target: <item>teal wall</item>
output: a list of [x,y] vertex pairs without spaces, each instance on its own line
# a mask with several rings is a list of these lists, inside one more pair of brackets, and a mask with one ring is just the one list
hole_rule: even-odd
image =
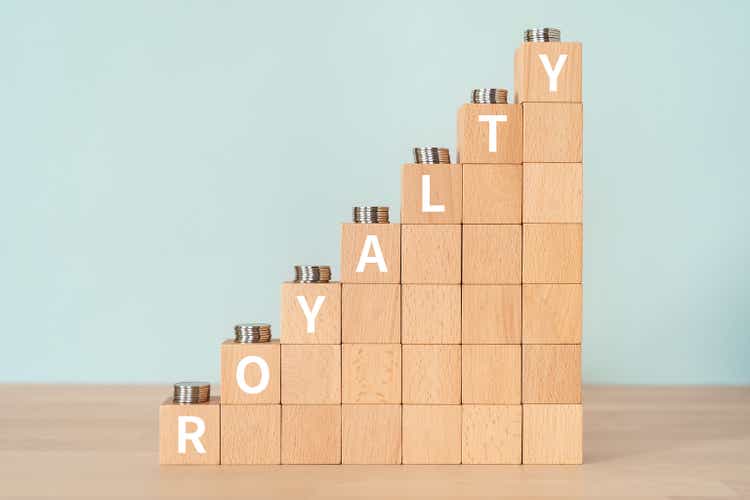
[[750,75],[747,2],[482,2],[188,2],[184,1],[70,2],[5,1],[0,4],[0,312],[2,322],[1,381],[165,381],[218,378],[219,344],[237,321],[269,320],[278,326],[279,282],[290,278],[294,263],[331,263],[338,271],[340,222],[348,219],[354,203],[399,205],[399,168],[415,145],[438,144],[455,147],[455,113],[474,86],[512,86],[513,54],[525,26],[559,25],[564,39],[584,42],[585,160],[585,272],[584,379],[590,383],[750,383],[750,251],[748,133]]

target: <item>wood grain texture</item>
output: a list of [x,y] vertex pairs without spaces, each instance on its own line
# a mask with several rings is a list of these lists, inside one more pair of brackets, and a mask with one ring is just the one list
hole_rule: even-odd
[[403,384],[403,404],[459,404],[461,400],[461,346],[455,345],[402,345]]
[[464,405],[462,407],[462,464],[520,464],[522,459],[522,405]]
[[403,405],[403,431],[402,436],[403,464],[458,464],[461,460],[461,429],[462,407],[458,405],[429,405],[423,406]]
[[[201,404],[173,404],[171,398],[163,402],[159,408],[159,464],[220,464],[220,409],[219,398],[213,397],[209,402]],[[199,453],[191,440],[186,441],[185,453],[179,453],[178,446],[178,420],[179,416],[190,416],[202,419],[205,425],[205,432],[199,439],[205,450],[205,453]],[[192,433],[196,431],[196,424],[186,423],[185,432]]]
[[463,284],[521,284],[521,256],[522,230],[521,225],[464,225],[463,230]]
[[461,280],[461,225],[402,225],[402,284],[459,284]]
[[[371,224],[343,223],[342,227],[341,250],[341,282],[346,283],[400,283],[401,277],[401,224]],[[381,272],[377,264],[373,263],[366,264],[362,272],[357,274],[356,270],[368,235],[376,236],[388,271]],[[368,256],[375,256],[374,251],[370,251]]]
[[281,366],[282,372],[281,404],[341,404],[341,345],[292,345],[284,344],[281,350]]
[[523,358],[522,399],[523,403],[545,403],[576,404],[581,403],[581,345],[523,345]]
[[221,464],[281,464],[281,405],[222,405],[221,412]]
[[342,403],[356,403],[401,404],[401,377],[402,370],[401,361],[401,344],[344,344],[342,348]]
[[[267,343],[236,343],[232,340],[227,340],[221,344],[221,400],[223,405],[234,404],[280,404],[280,382],[281,378],[280,357],[280,345],[277,338]],[[248,394],[241,389],[237,383],[236,372],[238,363],[247,356],[257,356],[261,358],[268,364],[270,376],[267,388],[258,394]],[[261,371],[258,365],[254,363],[248,365],[244,372],[245,382],[251,387],[255,387],[261,380]]]
[[564,103],[525,103],[524,108],[524,152],[523,163],[582,163],[583,110],[582,104]]
[[580,344],[582,336],[582,284],[528,284],[523,286],[523,342],[529,344]]
[[459,344],[461,340],[461,285],[402,285],[402,343],[407,344]]
[[[280,336],[282,344],[341,344],[341,283],[294,283],[288,282],[281,285],[281,332]],[[303,295],[310,311],[313,309],[318,296],[326,297],[314,321],[314,333],[308,333],[307,326],[307,319],[297,297]]]
[[523,181],[523,167],[519,165],[477,164],[463,164],[463,224],[521,224]]
[[401,339],[401,284],[343,284],[342,289],[342,343],[399,343]]
[[520,344],[522,335],[521,324],[522,313],[521,290],[521,285],[462,285],[462,310],[461,317],[462,325],[461,332],[463,344]]
[[[514,80],[515,102],[519,103],[534,102],[582,102],[582,45],[578,42],[528,42],[523,44],[515,51],[514,64]],[[540,54],[546,54],[551,67],[555,69],[560,55],[565,54],[566,60],[557,77],[557,90],[550,92],[550,80],[540,58]]]
[[[515,104],[480,104],[468,103],[461,106],[458,112],[457,136],[458,161],[462,163],[521,164],[523,156],[522,132],[523,124],[523,111],[521,105]],[[495,129],[495,137],[496,145],[494,153],[490,149],[490,122],[479,122],[479,115],[506,115],[506,122],[496,122]]]
[[282,433],[281,460],[282,464],[341,464],[341,405],[288,405],[284,404],[282,408]]
[[[401,224],[460,224],[462,220],[462,166],[458,164],[406,164],[402,166],[401,179]],[[422,180],[423,175],[428,175],[430,180],[430,195],[429,200],[432,205],[443,205],[444,212],[423,212],[422,205],[423,201]]]
[[523,165],[523,223],[581,223],[583,208],[583,169],[581,163],[528,163]]
[[581,464],[583,460],[583,409],[581,405],[562,405],[535,404],[531,405],[523,405],[523,464]]
[[582,283],[582,255],[583,235],[582,224],[523,224],[523,283]]
[[343,404],[342,409],[342,464],[401,464],[402,405],[357,405]]
[[462,356],[461,360],[462,372],[461,382],[462,386],[462,404],[509,405],[521,405],[521,345],[462,345]]

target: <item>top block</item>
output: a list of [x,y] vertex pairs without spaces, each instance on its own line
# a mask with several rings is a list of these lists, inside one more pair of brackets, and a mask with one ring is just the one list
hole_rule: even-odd
[[522,136],[523,130],[523,118],[521,106],[517,104],[479,104],[471,103],[462,105],[458,113],[458,162],[463,163],[517,164],[523,163],[523,154]]
[[582,102],[582,45],[578,42],[526,42],[516,50],[514,62],[514,79],[515,103],[538,102],[567,102],[578,103]]

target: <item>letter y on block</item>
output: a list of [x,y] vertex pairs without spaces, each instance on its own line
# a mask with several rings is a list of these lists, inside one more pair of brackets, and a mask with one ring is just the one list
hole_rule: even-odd
[[311,311],[305,297],[303,296],[297,296],[297,300],[307,320],[307,334],[315,333],[315,320],[325,300],[325,296],[317,296]]
[[567,54],[561,54],[557,60],[554,69],[552,67],[549,58],[546,54],[539,54],[539,57],[546,72],[549,78],[549,92],[557,92],[558,88],[558,77],[567,59]]

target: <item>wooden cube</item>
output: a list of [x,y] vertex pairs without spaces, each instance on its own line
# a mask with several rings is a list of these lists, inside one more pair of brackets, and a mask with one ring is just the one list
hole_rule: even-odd
[[288,282],[281,285],[281,344],[341,344],[341,283],[294,283]]
[[401,405],[357,405],[343,404],[342,409],[342,464],[401,464],[401,457],[402,409]]
[[469,103],[462,106],[458,113],[458,157],[460,163],[521,164],[523,155],[522,133],[523,113],[521,104],[479,104]]
[[525,103],[524,108],[524,155],[523,159],[524,163],[582,163],[583,104],[567,103]]
[[462,407],[458,405],[429,405],[425,406],[403,405],[403,431],[402,436],[403,464],[459,464],[461,460],[461,441]]
[[221,344],[221,400],[223,405],[238,404],[242,405],[257,404],[278,404],[280,400],[280,345],[278,340],[265,343],[236,343],[232,340],[228,340]]
[[403,319],[402,344],[461,344],[461,285],[402,285],[402,313]]
[[519,405],[521,401],[521,345],[462,345],[462,404]]
[[459,404],[461,400],[461,346],[455,345],[402,345],[403,384],[403,404]]
[[521,285],[462,285],[462,310],[461,315],[462,325],[461,332],[463,344],[521,344],[521,322],[522,314]]
[[523,345],[523,358],[522,397],[523,403],[538,403],[577,404],[581,403],[581,345]]
[[460,224],[462,219],[462,167],[458,164],[404,164],[402,170],[401,223],[406,224]]
[[536,404],[532,405],[523,405],[523,464],[581,464],[583,460],[583,409],[581,405],[557,405]]
[[402,225],[402,284],[459,284],[461,280],[461,225]]
[[522,234],[521,225],[464,225],[463,230],[463,284],[521,284],[521,246]]
[[281,405],[222,405],[221,412],[221,464],[280,464],[281,436]]
[[342,289],[342,343],[399,343],[401,339],[401,284],[343,284]]
[[529,284],[523,286],[523,342],[529,344],[580,344],[582,336],[582,284]]
[[341,279],[343,283],[400,283],[401,275],[400,265],[401,259],[401,224],[376,224],[344,223],[342,227],[341,254]]
[[523,166],[523,223],[582,223],[583,195],[583,174],[582,163],[528,163]]
[[527,42],[516,50],[514,62],[514,78],[515,102],[519,103],[534,102],[582,102],[582,45],[578,42]]
[[463,169],[463,224],[521,224],[523,180],[523,167],[518,165],[476,164],[464,164]]
[[293,345],[283,344],[281,351],[282,382],[281,391],[281,404],[341,404],[341,345]]
[[582,283],[582,255],[583,233],[581,224],[523,224],[523,283]]
[[358,403],[401,404],[401,344],[344,344],[342,348],[342,403]]
[[220,406],[218,398],[211,398],[207,403],[197,404],[174,404],[171,398],[162,403],[159,412],[159,432],[160,436],[159,453],[160,464],[220,464]]
[[282,408],[281,464],[341,464],[341,405],[288,405],[284,404]]
[[462,464],[520,464],[522,447],[522,405],[463,405],[462,422]]

